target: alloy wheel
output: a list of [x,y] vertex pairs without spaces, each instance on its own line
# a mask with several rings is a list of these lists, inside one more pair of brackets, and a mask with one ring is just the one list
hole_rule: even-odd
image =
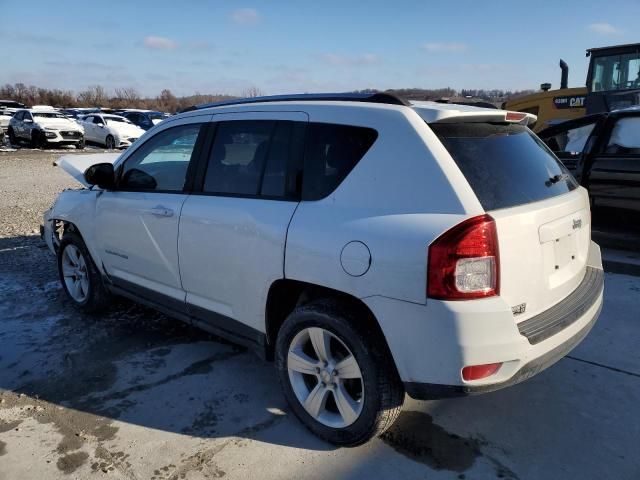
[[72,298],[78,303],[82,303],[87,299],[89,292],[89,282],[87,265],[83,255],[75,245],[67,245],[62,254],[62,273],[67,290]]
[[297,399],[309,415],[322,424],[334,428],[344,428],[354,423],[360,416],[364,403],[364,385],[361,370],[354,356],[348,347],[333,332],[317,327],[302,329],[294,338],[289,346],[287,366],[290,384]]

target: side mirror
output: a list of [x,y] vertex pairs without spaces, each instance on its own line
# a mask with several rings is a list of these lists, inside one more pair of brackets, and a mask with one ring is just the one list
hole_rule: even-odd
[[84,174],[85,180],[91,185],[96,185],[102,189],[109,190],[115,188],[115,176],[113,164],[109,163],[99,163],[88,168]]

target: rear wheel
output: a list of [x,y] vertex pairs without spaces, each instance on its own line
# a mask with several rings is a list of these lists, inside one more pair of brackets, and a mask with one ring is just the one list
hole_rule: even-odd
[[276,364],[283,392],[296,416],[317,436],[337,445],[352,446],[364,443],[387,430],[395,421],[401,410],[405,392],[381,338],[363,322],[359,322],[348,310],[326,299],[297,308],[288,317],[279,332],[276,347]]
[[9,127],[8,132],[9,141],[11,145],[12,146],[16,146],[18,142],[13,129]]
[[110,150],[115,149],[115,140],[113,136],[112,135],[108,135],[106,138],[105,142],[106,148]]
[[58,251],[58,267],[61,283],[70,300],[80,309],[88,313],[101,310],[108,304],[109,296],[103,284],[101,276],[90,255],[81,237],[76,232],[67,232],[62,239]]

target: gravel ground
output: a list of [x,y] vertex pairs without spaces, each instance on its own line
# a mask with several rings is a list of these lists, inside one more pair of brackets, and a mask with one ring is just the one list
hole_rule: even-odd
[[354,449],[335,449],[312,436],[288,412],[271,365],[237,347],[153,311],[125,301],[117,301],[103,314],[88,317],[71,308],[58,282],[55,260],[36,234],[43,212],[61,189],[78,187],[72,178],[50,165],[62,151],[24,151],[0,152],[0,414],[0,480],[29,479],[134,479],[147,480],[231,478],[292,479],[523,479],[638,480],[640,473],[638,442],[640,435],[640,351],[637,347],[640,330],[637,314],[640,278],[607,273],[605,304],[600,320],[584,342],[554,367],[515,387],[482,396],[434,402],[407,401],[397,424],[383,438]]
[[57,150],[40,150],[21,149],[16,151],[0,151],[0,216],[3,220],[0,224],[0,236],[5,238],[14,236],[38,234],[43,212],[48,209],[59,192],[67,188],[78,188],[79,184],[62,170],[53,166],[52,162],[62,155],[105,151],[95,149],[79,152],[73,149]]

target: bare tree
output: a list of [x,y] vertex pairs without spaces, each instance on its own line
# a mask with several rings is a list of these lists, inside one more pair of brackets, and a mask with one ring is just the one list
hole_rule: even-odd
[[103,107],[108,106],[109,99],[107,95],[106,90],[100,85],[94,85],[88,87],[88,89],[79,93],[77,99],[80,104],[84,106],[93,107]]
[[246,89],[242,91],[242,96],[246,98],[253,98],[262,96],[265,94],[257,87],[251,87]]
[[174,94],[168,89],[164,89],[161,93],[157,98],[157,103],[158,107],[161,111],[174,112],[178,111],[179,104],[178,100]]
[[131,87],[126,87],[122,88],[116,88],[114,91],[115,97],[111,99],[111,106],[118,108],[138,108],[141,104],[141,96],[135,88]]

